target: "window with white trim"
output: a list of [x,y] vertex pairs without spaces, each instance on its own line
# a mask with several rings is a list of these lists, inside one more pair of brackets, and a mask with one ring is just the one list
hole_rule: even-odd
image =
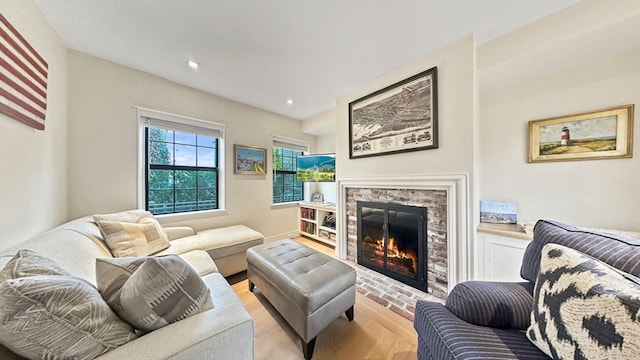
[[222,178],[220,160],[223,147],[223,125],[203,121],[164,113],[150,113],[138,110],[145,113],[139,116],[142,130],[143,162],[144,167],[143,178],[144,208],[157,215],[220,209],[220,179]]
[[304,183],[296,181],[296,157],[308,152],[308,143],[293,139],[274,137],[272,150],[273,186],[273,204],[301,201],[304,200],[305,192],[304,188]]

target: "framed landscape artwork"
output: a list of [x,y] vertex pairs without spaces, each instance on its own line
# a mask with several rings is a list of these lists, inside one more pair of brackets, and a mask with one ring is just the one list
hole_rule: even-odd
[[623,106],[574,115],[533,121],[529,121],[529,135],[530,139],[529,152],[529,162],[535,162],[623,158],[632,156],[633,113],[634,105]]
[[349,103],[349,121],[350,159],[402,152],[430,149],[438,148],[437,105],[437,67],[427,70]]
[[234,145],[234,174],[253,175],[266,175],[266,149],[239,145]]

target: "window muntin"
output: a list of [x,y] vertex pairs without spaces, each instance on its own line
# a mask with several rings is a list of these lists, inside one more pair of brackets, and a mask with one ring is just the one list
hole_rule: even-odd
[[211,136],[188,132],[178,131],[151,126],[146,126],[145,139],[147,152],[146,159],[146,194],[145,203],[146,209],[155,214],[165,214],[218,209],[218,138]]
[[273,163],[273,203],[280,203],[300,201],[304,200],[304,183],[296,181],[296,157],[305,153],[301,150],[288,148],[281,146],[273,146],[272,151]]

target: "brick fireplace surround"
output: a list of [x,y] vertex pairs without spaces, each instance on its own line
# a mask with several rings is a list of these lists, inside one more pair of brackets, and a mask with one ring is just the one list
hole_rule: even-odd
[[[444,182],[437,180],[420,178],[405,179],[360,179],[338,180],[338,217],[345,220],[344,224],[339,224],[338,232],[347,236],[338,236],[338,255],[356,268],[358,274],[357,291],[407,319],[412,320],[416,301],[423,300],[443,302],[448,292],[449,283],[455,284],[459,279],[457,266],[459,262],[451,258],[457,256],[460,246],[450,238],[450,233],[455,234],[463,233],[459,238],[465,238],[464,231],[456,231],[458,225],[466,223],[466,218],[449,220],[456,214],[466,198],[466,178],[461,177],[445,186],[440,186]],[[427,293],[411,287],[368,268],[357,264],[357,201],[370,201],[427,207]]]

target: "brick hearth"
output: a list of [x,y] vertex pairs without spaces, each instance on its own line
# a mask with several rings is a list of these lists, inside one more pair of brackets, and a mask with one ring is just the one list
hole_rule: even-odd
[[[427,293],[442,300],[446,298],[448,282],[447,227],[447,195],[445,191],[437,190],[403,189],[365,188],[348,188],[346,192],[347,238],[347,261],[356,262],[357,254],[357,201],[373,201],[415,206],[421,206],[427,208],[427,282]],[[365,274],[370,272],[379,275],[372,279],[377,283],[372,287],[382,291],[388,286],[387,277],[372,270],[358,272]],[[388,294],[379,297],[383,299],[390,299],[398,296],[395,289],[390,289]],[[402,308],[407,309],[409,305],[405,303]],[[409,289],[414,289],[403,284]],[[419,294],[423,292],[416,290]]]
[[416,301],[421,300],[435,301],[443,304],[444,300],[428,294],[367,268],[357,264],[352,261],[344,261],[348,264],[355,268],[357,272],[357,280],[356,284],[358,292],[410,321],[413,321]]

